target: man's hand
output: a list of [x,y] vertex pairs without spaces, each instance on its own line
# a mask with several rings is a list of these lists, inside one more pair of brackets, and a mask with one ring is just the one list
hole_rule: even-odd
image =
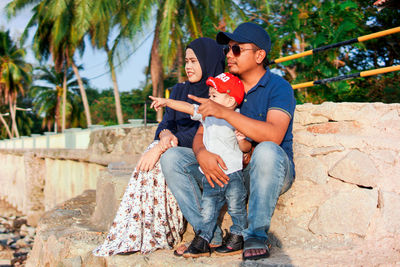
[[203,120],[208,116],[213,116],[217,118],[223,118],[224,111],[228,110],[227,108],[222,105],[219,104],[214,101],[210,100],[211,99],[202,98],[192,95],[189,94],[188,97],[189,98],[201,104],[199,107],[198,111],[201,115],[202,113]]
[[220,156],[215,154],[208,151],[204,148],[199,151],[196,155],[197,160],[206,178],[210,185],[214,188],[214,182],[220,186],[220,187],[224,187],[224,184],[228,184],[229,178],[222,169],[226,170],[227,168],[224,162]]
[[150,108],[154,108],[157,111],[161,109],[162,107],[166,107],[167,105],[167,99],[163,98],[156,97],[150,96],[148,97],[153,101],[150,106]]

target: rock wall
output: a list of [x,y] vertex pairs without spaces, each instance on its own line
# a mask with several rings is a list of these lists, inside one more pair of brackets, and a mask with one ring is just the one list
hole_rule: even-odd
[[0,149],[0,198],[5,200],[28,217],[28,224],[35,225],[44,211],[50,210],[58,204],[81,194],[86,190],[95,189],[100,171],[104,170],[109,164],[119,166],[123,162],[130,164],[136,163],[142,152],[153,139],[155,130],[154,126],[148,127],[110,127],[92,131],[88,149]]
[[[295,116],[294,135],[294,156],[296,168],[296,179],[291,189],[280,198],[272,221],[271,231],[281,243],[297,245],[307,243],[311,244],[322,241],[326,244],[334,242],[349,242],[364,241],[379,242],[381,246],[392,246],[395,239],[400,240],[400,108],[400,104],[364,103],[327,103],[319,105],[305,104],[297,107]],[[399,250],[400,245],[396,245]]]

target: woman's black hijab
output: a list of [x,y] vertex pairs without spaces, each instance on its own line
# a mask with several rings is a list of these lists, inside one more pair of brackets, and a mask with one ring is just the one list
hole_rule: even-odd
[[209,87],[205,83],[208,77],[214,77],[220,73],[224,72],[225,66],[225,56],[223,52],[223,46],[218,44],[216,41],[210,38],[203,37],[193,40],[187,47],[193,50],[200,64],[202,71],[202,77],[200,81],[195,83],[191,83],[187,82],[189,87],[189,92],[197,96],[202,97],[208,98]]
[[[174,99],[188,102],[193,104],[195,101],[186,97],[190,94],[200,97],[208,98],[209,92],[209,88],[206,84],[207,77],[215,76],[223,72],[225,67],[225,56],[223,52],[223,47],[214,40],[209,38],[198,38],[190,43],[187,48],[191,48],[194,52],[200,64],[202,71],[202,77],[200,81],[195,83],[191,83],[187,81],[183,83],[179,83],[175,85],[170,97]],[[162,121],[159,125],[155,135],[155,140],[159,139],[160,130],[167,129],[171,130],[179,140],[179,146],[192,147],[193,138],[200,122],[191,120],[190,115],[167,108]]]

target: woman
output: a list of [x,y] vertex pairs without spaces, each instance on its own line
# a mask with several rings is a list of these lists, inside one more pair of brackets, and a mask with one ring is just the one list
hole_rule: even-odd
[[[94,250],[93,254],[97,256],[106,256],[137,251],[148,253],[160,248],[170,248],[180,241],[183,227],[183,218],[175,199],[167,187],[159,163],[160,156],[168,149],[173,146],[192,147],[193,138],[199,126],[199,122],[191,120],[189,115],[166,108],[164,116],[156,131],[155,140],[148,148],[140,160],[133,173],[107,237],[102,245]],[[198,38],[190,43],[186,49],[185,66],[188,81],[174,86],[171,94],[171,98],[191,103],[195,102],[188,98],[188,94],[208,98],[208,87],[205,82],[208,77],[218,75],[224,71],[225,63],[225,58],[222,47],[211,38]]]

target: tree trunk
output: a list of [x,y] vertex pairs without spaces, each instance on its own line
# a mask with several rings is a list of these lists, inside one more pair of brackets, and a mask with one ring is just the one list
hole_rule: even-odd
[[179,83],[185,82],[184,81],[185,79],[183,75],[182,74],[182,70],[184,63],[184,53],[182,45],[182,43],[179,39],[178,43],[177,50],[177,78]]
[[78,83],[80,90],[81,95],[87,121],[87,125],[88,127],[92,125],[91,116],[86,93],[81,77],[80,77],[78,69],[73,60],[71,60],[71,65],[75,74],[75,75],[77,78]]
[[12,135],[10,131],[9,127],[2,115],[1,113],[0,115],[0,119],[6,129],[7,133],[9,137],[9,139],[12,139]]
[[66,127],[66,105],[67,87],[67,66],[65,65],[64,75],[63,82],[63,98],[62,115],[62,125],[61,130],[63,133]]
[[[19,138],[19,134],[16,121],[16,103],[15,104],[10,95],[9,100],[9,104],[10,114],[12,122],[12,130],[15,134],[16,137]],[[16,98],[15,101],[16,102]]]
[[[158,97],[163,97],[163,67],[161,57],[159,53],[159,44],[160,24],[157,20],[151,52],[150,71],[151,75],[153,90],[153,96]],[[161,123],[163,111],[161,108],[157,113],[157,121]]]
[[62,101],[63,90],[57,84],[56,88],[57,92],[57,100],[55,114],[55,123],[54,130],[55,132],[59,132],[61,125],[61,115],[60,108]]
[[114,92],[115,104],[117,118],[118,124],[122,124],[124,123],[123,116],[120,99],[118,84],[117,82],[115,70],[112,59],[111,51],[109,49],[107,44],[105,47],[106,54],[107,52],[108,61],[110,69]]

